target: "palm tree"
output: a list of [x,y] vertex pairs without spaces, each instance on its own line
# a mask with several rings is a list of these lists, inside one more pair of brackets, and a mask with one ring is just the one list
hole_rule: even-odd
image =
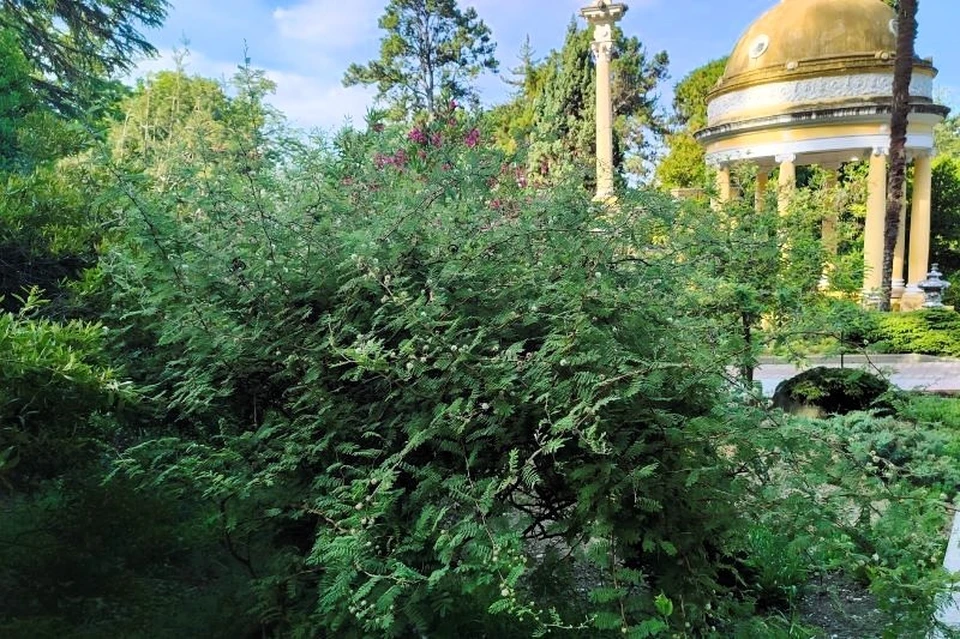
[[880,310],[889,311],[891,306],[892,274],[895,248],[899,232],[900,216],[905,196],[906,171],[907,167],[906,143],[910,103],[910,91],[915,53],[915,44],[918,27],[917,20],[918,0],[898,0],[898,26],[897,47],[894,71],[889,174],[889,191],[885,221]]

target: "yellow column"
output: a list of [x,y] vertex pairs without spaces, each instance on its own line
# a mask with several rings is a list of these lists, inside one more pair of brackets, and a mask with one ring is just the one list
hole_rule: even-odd
[[823,271],[819,284],[820,290],[826,290],[830,288],[830,273],[833,268],[838,251],[837,227],[838,223],[838,204],[835,191],[838,181],[837,173],[840,167],[834,166],[823,166],[827,173],[824,187],[828,192],[827,204],[828,208],[822,220],[821,239],[826,255]]
[[907,211],[907,199],[905,190],[900,214],[900,218],[898,230],[898,236],[894,255],[891,282],[891,299],[901,299],[904,294],[906,285],[905,278],[905,259],[906,237]]
[[930,237],[931,229],[932,165],[930,154],[920,154],[915,159],[913,194],[913,204],[911,214],[909,262],[907,288],[902,300],[901,307],[904,311],[922,307],[923,295],[918,286],[921,281],[925,280],[929,270]]
[[836,256],[838,248],[837,228],[838,222],[838,204],[834,191],[838,185],[837,167],[833,166],[825,166],[824,169],[828,172],[824,186],[828,190],[829,194],[828,200],[829,208],[822,221],[822,242],[827,253],[831,256]]
[[606,0],[595,0],[592,4],[581,10],[581,15],[594,27],[592,47],[596,63],[596,178],[597,188],[594,200],[605,202],[612,200],[615,196],[614,184],[613,145],[613,109],[612,105],[610,68],[613,46],[613,26],[627,10],[626,4],[610,3]]
[[776,156],[776,160],[779,164],[780,170],[778,185],[778,209],[781,215],[786,213],[789,209],[790,201],[796,189],[796,155],[792,154],[781,155]]
[[759,166],[756,178],[755,205],[756,212],[760,212],[763,210],[765,195],[769,177],[768,171],[764,166]]
[[876,295],[881,287],[884,237],[884,226],[887,195],[887,149],[875,148],[870,157],[868,187],[867,214],[864,233],[864,277],[863,292],[867,300]]
[[724,165],[717,166],[716,179],[717,197],[714,203],[715,208],[724,203],[729,202],[731,198],[731,177],[729,165]]

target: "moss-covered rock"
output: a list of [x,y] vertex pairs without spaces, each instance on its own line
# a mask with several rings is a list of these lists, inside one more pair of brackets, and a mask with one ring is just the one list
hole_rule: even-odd
[[803,372],[779,384],[773,397],[774,406],[789,412],[808,414],[819,416],[831,414],[841,414],[874,408],[884,408],[877,402],[891,389],[890,384],[881,377],[862,370],[818,367]]

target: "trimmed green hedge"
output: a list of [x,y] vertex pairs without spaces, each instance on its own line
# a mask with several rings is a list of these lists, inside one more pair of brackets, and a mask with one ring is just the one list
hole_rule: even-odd
[[960,313],[947,310],[927,310],[918,312],[885,314],[876,316],[876,325],[869,333],[868,340],[879,352],[894,353],[914,353],[945,356],[960,357]]

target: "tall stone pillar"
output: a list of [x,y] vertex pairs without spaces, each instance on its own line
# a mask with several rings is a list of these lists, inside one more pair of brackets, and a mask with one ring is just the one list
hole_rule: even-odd
[[906,191],[904,191],[904,196],[901,208],[898,231],[898,236],[895,248],[892,270],[891,281],[891,299],[901,299],[905,292],[906,283],[905,278],[906,229],[907,219],[907,204]]
[[867,213],[864,234],[864,277],[863,292],[866,300],[872,302],[876,299],[882,284],[882,275],[885,219],[887,196],[887,158],[888,150],[884,148],[875,148],[870,157],[868,185]]
[[713,207],[718,208],[722,204],[730,201],[731,197],[731,175],[729,165],[723,164],[717,167],[716,177],[717,197]]
[[790,202],[796,189],[796,155],[793,154],[777,155],[776,160],[780,167],[780,171],[778,185],[778,209],[781,215],[785,214],[789,209]]
[[911,214],[909,264],[906,293],[902,297],[901,310],[913,310],[923,305],[923,295],[917,284],[925,280],[929,269],[932,193],[932,160],[929,154],[918,154],[915,159],[913,194],[913,204]]
[[838,211],[839,203],[834,192],[838,183],[838,173],[839,167],[835,166],[824,166],[823,168],[827,173],[826,180],[824,186],[829,192],[828,202],[829,208],[826,212],[822,221],[821,234],[822,243],[826,252],[831,258],[836,256],[838,251],[838,244],[837,229],[839,216]]
[[582,9],[580,14],[594,27],[592,47],[596,63],[596,178],[597,188],[595,200],[605,202],[614,199],[613,116],[610,67],[613,47],[613,25],[622,18],[628,8],[625,4],[610,3],[605,0],[596,0],[590,5]]
[[767,168],[759,165],[756,178],[755,199],[755,209],[759,214],[763,209],[766,191],[768,183],[769,175]]
[[838,238],[837,231],[839,216],[838,210],[839,204],[835,190],[837,186],[839,166],[826,165],[822,167],[827,172],[824,187],[828,192],[827,204],[828,208],[821,222],[821,241],[826,256],[819,284],[820,290],[828,290],[830,286],[830,275],[835,266],[838,249]]

